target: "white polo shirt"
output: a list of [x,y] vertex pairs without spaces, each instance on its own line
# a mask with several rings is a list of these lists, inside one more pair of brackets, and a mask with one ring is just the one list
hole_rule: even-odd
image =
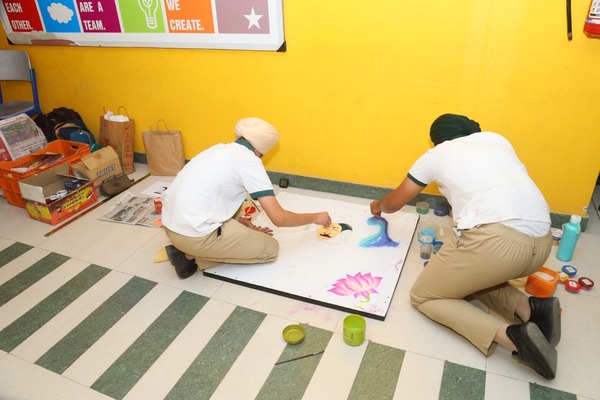
[[177,233],[192,237],[203,237],[215,230],[236,213],[249,193],[255,200],[261,197],[274,195],[273,187],[260,158],[256,156],[249,143],[241,141],[225,144],[217,144],[192,158],[177,175],[162,197],[162,222],[165,227]]
[[525,167],[518,157],[510,143],[499,134],[490,132],[481,132],[444,142],[429,150],[414,163],[409,172],[409,178],[422,186],[435,182],[452,207],[454,220],[458,229],[468,229],[480,224],[501,222],[522,232],[534,236],[542,236],[548,233],[550,225],[550,217],[549,208],[541,192],[529,176]]

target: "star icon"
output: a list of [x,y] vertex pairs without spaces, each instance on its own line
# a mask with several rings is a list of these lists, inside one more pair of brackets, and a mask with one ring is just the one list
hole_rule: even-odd
[[249,23],[248,28],[249,30],[252,26],[256,26],[259,30],[260,28],[259,21],[262,17],[264,15],[257,15],[255,12],[254,8],[252,6],[251,13],[252,14],[246,15],[243,16],[248,19]]

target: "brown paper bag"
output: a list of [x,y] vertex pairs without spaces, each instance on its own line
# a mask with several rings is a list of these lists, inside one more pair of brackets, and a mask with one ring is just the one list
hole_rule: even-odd
[[[115,118],[110,111],[100,118],[100,126],[99,141],[101,145],[113,147],[119,157],[124,174],[128,174],[135,173],[133,144],[134,142],[134,120],[127,116],[119,115],[115,117],[126,117],[127,120],[123,121],[112,120],[107,118]],[[123,108],[125,107],[120,106],[118,112]]]
[[[182,139],[180,131],[169,130],[164,120],[160,119],[155,126],[151,126],[149,130],[142,133],[142,136],[144,144],[149,171],[151,175],[166,176],[174,176],[183,168],[185,161]],[[166,128],[162,130],[158,127],[161,121],[162,121]]]

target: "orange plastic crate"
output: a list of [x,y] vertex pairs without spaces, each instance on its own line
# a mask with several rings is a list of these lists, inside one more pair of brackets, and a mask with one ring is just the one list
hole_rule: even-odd
[[[0,162],[0,186],[8,203],[14,205],[25,208],[25,202],[21,195],[19,181],[41,171],[36,169],[25,172],[18,172],[13,170],[13,168],[28,168],[40,157],[36,157],[48,153],[62,154],[63,158],[55,162],[52,166],[67,163],[70,165],[80,161],[81,158],[91,153],[89,145],[84,143],[62,140],[56,140],[51,142],[43,149],[26,156],[13,161],[4,161]],[[69,167],[69,174],[71,172]]]

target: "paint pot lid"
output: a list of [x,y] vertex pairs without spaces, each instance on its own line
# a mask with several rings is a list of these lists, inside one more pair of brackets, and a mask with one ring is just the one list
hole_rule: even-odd
[[594,285],[594,281],[589,278],[585,277],[580,277],[582,278],[579,278],[578,282],[581,286],[582,289],[586,290],[590,290]]
[[284,328],[283,333],[283,337],[287,344],[299,344],[304,340],[305,336],[305,331],[303,327],[299,325],[294,324],[288,326]]
[[563,283],[568,280],[569,277],[568,276],[566,273],[561,271],[561,272],[558,273],[559,277],[559,282],[562,283]]
[[573,293],[577,293],[580,291],[581,287],[581,286],[576,280],[570,279],[565,282],[565,288],[567,292]]
[[569,277],[572,277],[576,275],[577,271],[577,269],[571,265],[565,265],[562,267],[562,271],[566,273]]
[[444,216],[448,215],[448,208],[442,205],[439,205],[434,208],[434,214],[437,216]]

